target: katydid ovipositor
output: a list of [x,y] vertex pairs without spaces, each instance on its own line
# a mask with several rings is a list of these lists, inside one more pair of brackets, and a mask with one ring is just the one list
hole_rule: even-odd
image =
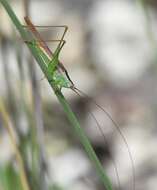
[[[52,81],[48,81],[50,82],[54,81],[53,82],[54,85],[61,90],[63,88],[68,88],[74,91],[77,95],[82,96],[82,95],[86,97],[90,101],[94,104],[105,113],[112,122],[116,129],[117,129],[125,144],[131,161],[132,169],[133,186],[133,190],[135,189],[135,172],[134,165],[132,157],[129,146],[128,145],[126,139],[120,129],[118,125],[113,119],[107,111],[99,105],[91,98],[83,92],[77,88],[76,88],[67,71],[61,62],[59,62],[59,54],[61,50],[65,43],[64,37],[67,31],[67,26],[48,26],[51,27],[64,27],[65,29],[61,38],[61,40],[48,40],[51,41],[58,41],[59,43],[54,53],[52,53],[52,52],[47,45],[45,40],[43,40],[36,28],[37,27],[43,27],[41,26],[37,26],[33,25],[29,18],[25,16],[25,19],[27,26],[26,26],[33,35],[35,37],[31,40],[26,40],[25,42],[30,44],[35,47],[38,52],[39,55],[42,59],[47,67],[47,71],[49,72],[52,77]],[[92,116],[96,123],[105,140],[105,144],[106,143],[106,139],[104,134],[99,123],[98,122],[94,114],[89,111],[91,116]],[[116,165],[116,164],[112,157],[112,162],[113,162],[118,180],[119,186],[120,186],[118,171]],[[62,72],[64,72],[66,76],[67,77],[64,76]],[[60,72],[59,68],[60,69],[62,70]]]

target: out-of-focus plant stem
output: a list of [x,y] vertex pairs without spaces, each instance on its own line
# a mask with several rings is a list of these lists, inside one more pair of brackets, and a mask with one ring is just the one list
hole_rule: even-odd
[[21,156],[20,152],[16,143],[15,131],[13,131],[13,128],[11,126],[12,123],[9,117],[7,110],[6,110],[2,99],[0,99],[0,112],[2,116],[2,118],[4,122],[4,126],[7,130],[13,147],[16,157],[19,167],[19,169],[20,177],[23,188],[23,190],[30,190],[28,183],[27,178],[25,171],[25,170],[22,157]]
[[141,8],[143,13],[144,18],[145,26],[146,35],[148,36],[150,42],[150,46],[151,45],[153,50],[154,50],[155,55],[156,55],[156,51],[157,47],[155,36],[153,31],[151,17],[149,9],[147,3],[149,3],[145,0],[137,0],[137,2]]
[[[29,63],[28,68],[29,66],[29,70],[31,81],[32,93],[32,97],[34,113],[35,122],[37,137],[38,148],[39,160],[39,175],[40,179],[39,180],[41,185],[41,189],[47,190],[46,180],[45,179],[46,171],[45,167],[46,163],[45,149],[44,142],[44,128],[42,110],[42,103],[40,93],[40,89],[39,85],[37,81],[36,65],[32,62],[34,62],[33,58],[29,53],[29,57],[28,59]],[[31,18],[30,11],[29,6],[30,8],[30,0],[24,0],[24,4],[25,16],[27,16],[30,18]]]
[[10,113],[14,113],[14,116],[12,118],[15,126],[17,124],[16,121],[16,114],[15,109],[16,111],[15,99],[15,95],[13,91],[12,80],[9,76],[8,78],[9,68],[9,61],[8,57],[9,51],[9,45],[11,45],[8,40],[4,37],[2,37],[1,46],[2,51],[3,69],[5,81],[6,91],[6,98],[8,102],[8,112]]

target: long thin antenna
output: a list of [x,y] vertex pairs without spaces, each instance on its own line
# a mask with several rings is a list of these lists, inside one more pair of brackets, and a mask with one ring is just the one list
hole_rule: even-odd
[[[97,126],[100,132],[103,136],[104,143],[107,145],[108,148],[109,146],[105,133],[103,132],[105,131],[103,131],[101,126],[93,113],[88,109],[88,111],[93,119],[94,119]],[[111,154],[110,156],[111,160],[114,167],[116,176],[117,178],[119,189],[121,189],[121,187],[119,175],[117,165],[115,161],[115,160]],[[75,90],[72,90],[80,97],[82,97],[80,93]]]
[[125,137],[120,129],[120,127],[114,120],[108,112],[102,107],[98,104],[97,103],[95,100],[82,91],[75,87],[70,88],[76,93],[80,95],[80,94],[83,95],[83,96],[88,98],[88,100],[89,100],[101,110],[104,112],[111,121],[113,124],[113,125],[119,133],[122,138],[124,143],[125,143],[128,153],[131,163],[132,171],[133,189],[134,190],[135,190],[135,182],[136,184],[135,180],[136,182],[135,177],[135,172],[134,161],[131,153],[130,148]]

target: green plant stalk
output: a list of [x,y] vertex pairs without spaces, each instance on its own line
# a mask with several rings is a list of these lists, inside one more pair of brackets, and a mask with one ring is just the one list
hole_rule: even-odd
[[16,157],[19,167],[20,177],[23,188],[23,190],[30,190],[29,184],[28,183],[26,174],[25,170],[24,165],[21,154],[19,151],[18,147],[16,143],[16,139],[15,137],[13,128],[11,128],[10,124],[11,122],[8,114],[6,109],[5,108],[4,104],[2,99],[0,99],[0,112],[2,116],[4,124],[4,126],[7,130],[8,134],[9,134],[12,145],[13,148],[15,153]]
[[[47,68],[45,64],[38,54],[37,50],[29,44],[27,44],[31,52],[39,65],[45,76],[49,82],[49,83],[53,89],[66,114],[68,118],[75,130],[75,131],[79,137],[80,140],[90,159],[91,159],[95,166],[97,172],[100,177],[100,178],[106,189],[107,190],[113,190],[112,185],[108,177],[105,173],[103,168],[92,147],[88,139],[85,134],[84,130],[81,128],[79,123],[76,117],[72,111],[68,103],[59,89],[57,89],[55,85],[51,82],[49,81],[52,81],[52,76],[47,72]],[[26,32],[16,16],[13,11],[9,5],[6,0],[0,0],[0,1],[9,15],[12,21],[16,27],[19,32],[21,36],[24,40],[29,39],[29,32]]]
[[[25,168],[27,172],[28,179],[31,179],[31,182],[29,184],[31,190],[38,188],[38,190],[47,190],[45,189],[47,188],[42,186],[42,180],[44,180],[45,174],[40,162],[40,144],[37,137],[37,130],[35,126],[35,120],[33,116],[34,114],[33,110],[31,106],[27,106],[26,100],[25,85],[23,84],[24,80],[24,71],[22,65],[22,57],[21,50],[22,46],[20,43],[20,47],[17,42],[15,45],[17,59],[18,69],[19,67],[20,83],[20,93],[19,91],[20,97],[20,101],[18,102],[18,106],[20,111],[19,116],[21,112],[26,116],[26,117],[28,121],[29,129],[28,133],[26,134],[21,133],[19,127],[23,127],[19,125],[18,129],[19,145],[19,149],[23,158],[23,160],[25,164]],[[28,161],[27,157],[28,151],[28,147],[30,152],[31,150],[31,165]],[[41,174],[42,172],[42,178],[41,176],[40,172]],[[31,167],[31,170],[28,168]]]

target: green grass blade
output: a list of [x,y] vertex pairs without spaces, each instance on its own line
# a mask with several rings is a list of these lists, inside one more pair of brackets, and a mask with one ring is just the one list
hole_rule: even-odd
[[[85,134],[83,129],[81,128],[79,123],[76,117],[72,111],[68,103],[61,92],[60,91],[54,84],[52,80],[52,77],[48,71],[46,66],[42,59],[39,55],[39,53],[35,48],[28,44],[27,45],[31,52],[38,63],[44,74],[48,80],[55,93],[65,112],[70,122],[74,128],[76,132],[90,159],[91,159],[95,166],[96,170],[106,189],[107,190],[112,190],[112,186],[110,181],[106,174],[105,173],[103,168],[92,147],[88,139]],[[6,0],[0,0],[5,9],[8,13],[12,21],[21,35],[22,38],[25,39],[29,39],[29,33],[25,31],[18,19],[9,5]]]
[[5,164],[2,166],[0,166],[0,187],[4,187],[1,189],[6,190],[12,190],[13,188],[13,187],[17,189],[15,190],[21,190],[23,189],[22,186],[19,175],[18,173],[12,165],[13,164],[8,163],[6,164]]
[[84,130],[81,128],[79,123],[76,117],[72,111],[69,105],[62,94],[61,95],[60,91],[56,91],[56,94],[59,100],[62,105],[65,112],[66,113],[69,120],[74,128],[76,133],[79,137],[79,138],[87,153],[89,157],[92,161],[96,168],[97,172],[102,180],[103,183],[107,190],[112,190],[112,186],[110,181],[106,174],[105,173],[103,168],[94,151],[88,139],[85,134]]

